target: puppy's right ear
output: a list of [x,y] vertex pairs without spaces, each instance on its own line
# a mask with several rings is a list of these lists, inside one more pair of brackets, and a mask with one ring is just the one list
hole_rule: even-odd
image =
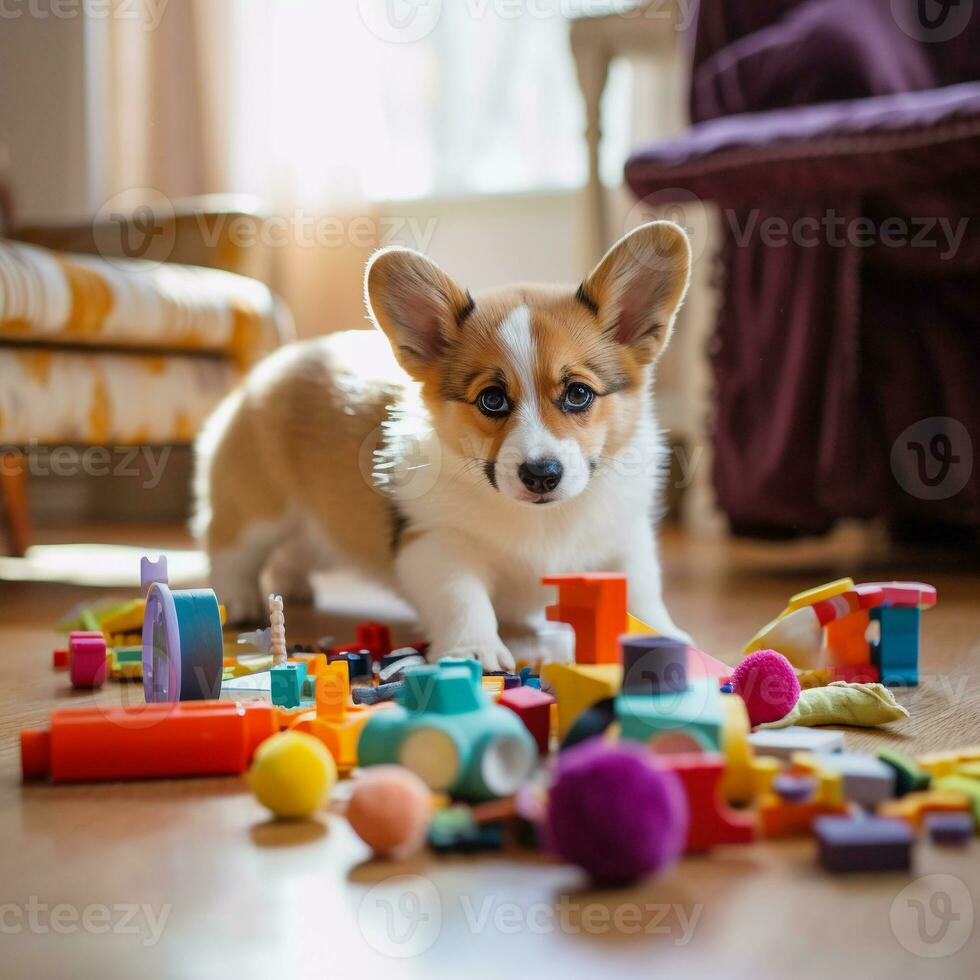
[[425,375],[458,334],[461,323],[472,309],[473,299],[432,261],[414,250],[395,246],[383,249],[374,254],[367,264],[365,288],[368,313],[387,336],[402,367],[415,378]]

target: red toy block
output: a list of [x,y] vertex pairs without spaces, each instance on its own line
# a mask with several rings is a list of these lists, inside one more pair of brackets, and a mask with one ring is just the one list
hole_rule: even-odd
[[531,686],[522,686],[504,690],[499,698],[499,703],[516,713],[535,740],[540,754],[545,756],[549,749],[551,707],[557,700],[551,695]]
[[78,632],[70,633],[69,642],[69,667],[71,683],[75,688],[100,688],[105,681],[107,672],[107,650],[104,635],[99,632]]
[[199,701],[143,704],[132,707],[105,706],[53,711],[49,730],[21,731],[21,754],[23,779],[28,780],[49,777],[55,782],[81,782],[235,774],[246,771],[257,745],[276,732],[276,708],[267,704],[243,704],[230,701]]
[[627,630],[627,581],[625,576],[611,573],[585,573],[578,574],[551,576],[542,579],[542,584],[559,586],[558,603],[547,608],[547,618],[552,621],[569,623],[576,631],[575,660],[580,664],[620,663],[619,637]]
[[392,649],[391,634],[388,626],[378,622],[367,622],[356,625],[355,633],[355,645],[356,649],[348,652],[357,652],[361,650],[366,650],[371,653],[372,660],[378,660],[390,654]]
[[52,655],[52,665],[55,670],[68,670],[70,663],[70,651],[67,649],[55,649]]
[[716,845],[751,843],[757,837],[754,817],[730,809],[722,799],[720,783],[724,770],[724,758],[718,753],[684,753],[659,756],[660,761],[675,772],[681,780],[687,796],[690,814],[690,826],[685,852],[705,851]]

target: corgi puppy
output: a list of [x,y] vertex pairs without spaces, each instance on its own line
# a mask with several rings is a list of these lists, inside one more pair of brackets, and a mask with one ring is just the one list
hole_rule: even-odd
[[689,281],[691,253],[685,233],[674,223],[659,221],[640,227],[616,243],[579,287],[515,286],[473,296],[432,261],[410,248],[388,247],[373,255],[366,269],[366,309],[377,330],[346,332],[288,346],[263,360],[213,414],[197,442],[197,528],[209,553],[213,586],[234,622],[265,618],[259,578],[274,550],[282,549],[275,588],[290,597],[309,597],[309,571],[342,562],[397,590],[416,610],[433,659],[450,656],[476,657],[487,670],[513,670],[514,656],[500,635],[535,635],[553,591],[539,584],[543,576],[574,571],[616,571],[628,575],[630,612],[661,632],[688,639],[672,622],[663,602],[654,526],[665,456],[651,391],[654,366],[668,341]]

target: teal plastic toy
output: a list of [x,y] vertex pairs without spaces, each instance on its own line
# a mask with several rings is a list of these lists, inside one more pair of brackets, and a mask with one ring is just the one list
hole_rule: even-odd
[[717,680],[713,678],[696,678],[690,680],[686,689],[658,694],[621,694],[615,700],[615,716],[620,723],[621,738],[648,743],[655,737],[682,733],[707,752],[721,752],[722,702]]
[[482,668],[476,660],[446,658],[433,665],[420,665],[406,669],[404,686],[398,695],[398,705],[373,715],[363,729],[358,744],[358,759],[361,766],[398,763],[416,772],[430,788],[460,799],[475,801],[498,798],[514,793],[532,771],[537,758],[537,746],[517,714],[494,703],[482,687]]

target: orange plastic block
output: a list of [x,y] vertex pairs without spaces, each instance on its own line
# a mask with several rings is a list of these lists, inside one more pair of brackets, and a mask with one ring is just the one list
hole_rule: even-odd
[[328,661],[326,654],[320,653],[312,653],[298,652],[292,654],[287,658],[287,662],[304,662],[307,667],[307,677],[315,677],[327,671]]
[[970,799],[964,794],[953,791],[928,790],[910,793],[898,799],[884,800],[877,807],[878,816],[903,819],[917,829],[921,828],[924,816],[932,812],[971,811]]
[[367,705],[353,705],[350,696],[350,683],[348,665],[343,661],[336,661],[328,664],[326,670],[315,677],[315,711],[307,710],[296,715],[289,725],[290,729],[306,732],[320,739],[333,755],[339,771],[348,772],[357,765],[357,745],[360,733],[373,711],[387,709],[391,704]]
[[275,709],[272,705],[218,701],[143,704],[136,707],[103,707],[60,710],[52,713],[50,730],[24,731],[20,734],[23,779],[38,779],[48,775],[56,782],[116,780],[233,774],[245,772],[258,745],[277,730]]
[[496,700],[499,700],[504,690],[504,679],[500,676],[484,676],[481,681],[481,685],[483,689],[488,695]]
[[841,618],[827,623],[825,630],[825,646],[828,663],[835,666],[854,666],[870,664],[871,660],[870,646],[866,638],[866,632],[870,623],[868,610],[860,609]]
[[619,638],[627,629],[627,581],[625,576],[611,573],[584,573],[544,577],[541,583],[558,587],[558,603],[547,608],[547,618],[552,621],[569,623],[576,631],[575,658],[579,664],[620,663]]
[[722,798],[720,785],[724,769],[724,758],[718,753],[700,753],[696,752],[661,756],[660,760],[675,772],[681,781],[687,796],[690,815],[690,825],[686,847],[687,852],[705,851],[716,845],[751,843],[756,837],[755,819],[749,814],[737,812],[729,808]]
[[760,831],[764,837],[783,837],[804,835],[811,832],[814,819],[820,816],[846,814],[847,810],[846,805],[835,805],[815,800],[803,803],[793,803],[785,801],[775,794],[770,794],[761,799],[758,810]]

